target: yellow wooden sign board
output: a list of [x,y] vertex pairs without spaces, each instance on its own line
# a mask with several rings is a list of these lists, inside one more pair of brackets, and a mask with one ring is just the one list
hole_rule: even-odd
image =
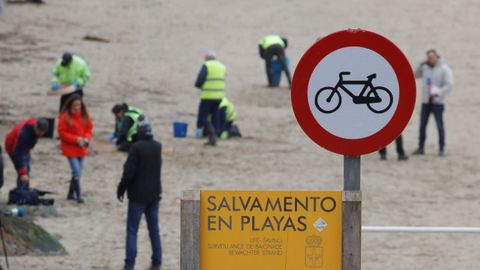
[[342,216],[342,192],[337,192],[237,191],[202,191],[200,203],[200,270],[207,270],[317,270],[341,270]]

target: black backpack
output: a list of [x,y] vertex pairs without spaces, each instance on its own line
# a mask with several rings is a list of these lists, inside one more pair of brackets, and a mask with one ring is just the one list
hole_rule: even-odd
[[10,190],[9,195],[8,204],[25,205],[54,205],[54,199],[45,199],[39,198],[46,194],[50,193],[50,192],[33,189],[17,188],[13,188],[15,189]]

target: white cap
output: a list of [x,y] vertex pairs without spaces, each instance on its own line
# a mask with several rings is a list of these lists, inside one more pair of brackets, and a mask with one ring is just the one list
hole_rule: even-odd
[[216,56],[216,52],[212,50],[208,50],[205,56],[205,58],[208,60],[213,60],[217,58]]

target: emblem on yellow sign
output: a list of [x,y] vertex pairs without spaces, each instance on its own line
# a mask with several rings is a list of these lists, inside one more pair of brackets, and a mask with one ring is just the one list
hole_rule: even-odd
[[313,235],[306,237],[305,263],[305,266],[309,268],[319,268],[323,267],[323,254],[324,256],[322,242],[323,241],[321,237]]

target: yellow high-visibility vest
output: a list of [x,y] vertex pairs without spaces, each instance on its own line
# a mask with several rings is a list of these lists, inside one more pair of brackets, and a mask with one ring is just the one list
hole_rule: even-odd
[[207,70],[207,74],[206,79],[201,88],[201,99],[222,99],[224,96],[226,70],[226,68],[220,61],[216,60],[209,60],[205,62],[205,64]]
[[280,36],[276,35],[267,35],[259,42],[260,46],[265,50],[269,47],[276,44],[281,45],[284,49],[286,46],[286,45],[284,41]]

